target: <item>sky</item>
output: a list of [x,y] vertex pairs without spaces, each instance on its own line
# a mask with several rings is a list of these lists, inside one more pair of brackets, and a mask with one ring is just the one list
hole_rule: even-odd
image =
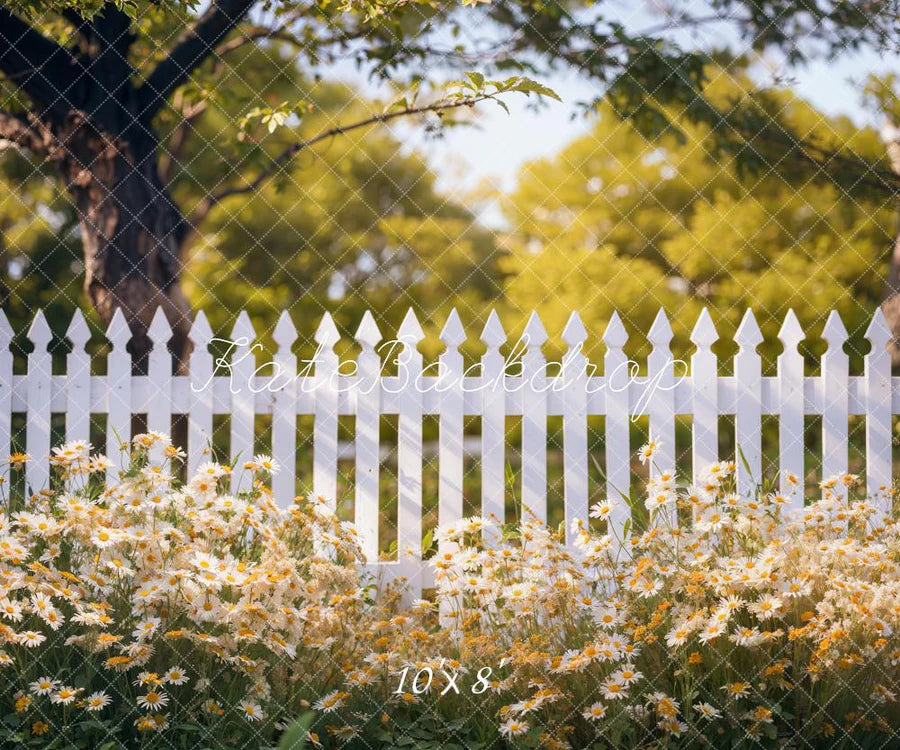
[[[595,99],[599,88],[570,71],[539,78],[560,95],[562,102],[551,102],[537,112],[522,95],[511,95],[505,98],[510,114],[489,103],[480,106],[472,126],[450,128],[441,139],[428,138],[416,125],[397,124],[390,128],[407,150],[415,150],[426,157],[438,177],[438,188],[456,200],[470,200],[474,188],[487,188],[487,192],[507,192],[515,187],[517,174],[529,160],[551,156],[591,128],[591,119],[575,114],[577,102]],[[781,76],[799,94],[828,115],[848,115],[857,123],[881,125],[862,105],[859,84],[868,74],[900,69],[900,61],[880,58],[875,52],[846,53],[836,60],[814,62],[805,68],[788,70],[773,54],[767,54],[750,69],[761,83],[771,83],[774,76]],[[729,26],[716,24],[691,32],[675,31],[669,37],[687,48],[711,48],[727,46],[734,51],[743,51],[743,45]],[[619,7],[615,13],[633,31],[657,26],[661,20],[648,9],[648,3],[613,0],[607,7]],[[482,223],[500,228],[507,226],[497,201],[488,200],[473,205]],[[382,94],[352,72],[349,76],[355,84],[376,95]],[[702,15],[707,4],[690,0],[688,8]]]

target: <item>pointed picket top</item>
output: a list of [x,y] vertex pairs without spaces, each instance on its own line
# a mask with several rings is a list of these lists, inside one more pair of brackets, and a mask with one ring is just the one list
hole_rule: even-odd
[[709,348],[718,340],[719,335],[707,308],[705,306],[701,312],[695,325],[690,335],[690,340],[699,348]]
[[196,315],[190,329],[188,336],[190,340],[197,349],[205,349],[208,344],[213,337],[213,333],[206,316],[201,309]]
[[571,348],[584,343],[588,334],[586,329],[577,311],[572,311],[562,333],[562,340]]
[[496,310],[492,310],[484,327],[480,335],[480,340],[488,347],[499,347],[507,340],[507,336]]
[[755,351],[757,346],[762,343],[764,339],[752,310],[748,308],[745,313],[737,330],[734,336],[734,341],[738,344],[740,351],[744,351],[748,350]]
[[792,307],[787,313],[777,336],[786,349],[795,348],[802,342],[805,337],[805,333]]
[[367,309],[364,313],[360,323],[354,336],[355,340],[366,347],[373,348],[382,340],[382,334],[372,313]]
[[415,345],[423,339],[425,335],[417,318],[412,308],[409,308],[398,330],[398,335],[404,344],[411,342]]
[[106,337],[113,345],[114,349],[124,351],[125,347],[131,338],[132,333],[123,313],[121,308],[116,308],[105,333]]
[[9,322],[5,313],[0,308],[0,351],[7,351],[11,344],[14,334],[14,332]]
[[280,315],[272,334],[272,338],[278,346],[280,350],[290,351],[291,347],[296,339],[298,334],[288,310],[283,310]]
[[822,337],[828,344],[828,350],[840,350],[842,346],[848,337],[847,331],[842,321],[840,316],[836,310],[832,310],[828,317],[822,333]]
[[880,307],[876,310],[865,333],[865,338],[872,344],[872,353],[883,351],[893,336],[891,329]]
[[165,345],[173,335],[171,327],[167,318],[161,306],[158,306],[155,312],[148,330],[148,336],[155,346]]
[[529,350],[540,350],[541,346],[547,341],[548,335],[540,318],[536,311],[532,311],[522,335],[528,338],[527,342]]
[[446,345],[447,349],[455,349],[466,341],[467,336],[455,306],[451,311],[439,335],[440,340]]
[[340,340],[340,334],[331,314],[327,310],[323,315],[319,325],[314,335],[314,340],[319,344],[330,349]]
[[35,345],[35,352],[44,352],[52,339],[52,332],[41,309],[39,309],[35,315],[31,325],[28,330],[27,335],[28,339]]
[[618,314],[614,309],[605,330],[602,339],[607,348],[614,349],[622,348],[627,343],[629,336]]
[[647,335],[648,341],[652,344],[654,349],[659,348],[668,348],[673,336],[672,328],[664,310],[660,308]]
[[65,337],[72,343],[74,351],[78,351],[83,350],[90,339],[90,331],[83,314],[80,309],[76,309],[72,319],[66,331]]
[[239,346],[248,346],[256,339],[256,333],[249,316],[245,310],[242,310],[239,315],[231,331],[231,338],[236,344],[240,342]]

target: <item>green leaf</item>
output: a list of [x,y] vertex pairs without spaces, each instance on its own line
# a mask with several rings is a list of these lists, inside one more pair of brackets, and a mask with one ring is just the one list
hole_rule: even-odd
[[434,528],[428,530],[423,539],[422,544],[422,551],[424,555],[427,552],[432,548],[433,542],[433,538]]
[[479,90],[483,88],[485,81],[484,76],[480,73],[472,71],[474,72],[466,72],[465,74],[476,90]]
[[407,98],[407,92],[401,92],[384,107],[384,113],[387,113],[401,105],[402,105],[402,108],[409,108],[410,104]]
[[515,77],[505,81],[501,90],[514,91],[528,95],[532,93],[554,99],[561,102],[561,99],[555,91],[545,85],[526,77]]
[[314,717],[314,712],[308,712],[303,716],[296,720],[286,729],[279,742],[278,746],[278,750],[302,750],[305,746],[308,729],[312,722]]
[[740,445],[738,445],[738,451],[741,462],[748,475],[750,475],[751,479],[755,479],[752,475],[752,471],[748,461]]

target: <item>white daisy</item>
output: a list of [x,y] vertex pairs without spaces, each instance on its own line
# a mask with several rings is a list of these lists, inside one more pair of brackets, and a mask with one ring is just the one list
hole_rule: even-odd
[[179,666],[172,666],[163,676],[163,680],[167,683],[175,685],[181,685],[186,683],[189,679],[185,670]]
[[694,704],[693,708],[696,710],[700,717],[709,720],[721,717],[721,712],[709,703],[705,702]]
[[51,702],[53,703],[66,705],[71,703],[74,701],[81,689],[68,686],[63,686],[56,692],[51,695]]
[[137,702],[140,707],[146,709],[157,709],[163,707],[168,704],[169,698],[164,692],[156,690],[150,690],[144,695],[138,696]]
[[243,700],[238,704],[238,708],[245,720],[252,722],[259,721],[264,719],[264,714],[260,705],[256,703],[247,700]]
[[582,714],[585,719],[592,720],[599,720],[604,718],[607,713],[607,709],[605,705],[599,702],[596,702],[584,710]]
[[84,706],[87,711],[95,712],[101,710],[112,702],[111,698],[103,691],[98,691],[85,698],[84,702]]
[[39,678],[33,682],[29,684],[29,690],[36,695],[47,695],[54,691],[59,684],[59,681],[53,679],[48,676],[44,676]]

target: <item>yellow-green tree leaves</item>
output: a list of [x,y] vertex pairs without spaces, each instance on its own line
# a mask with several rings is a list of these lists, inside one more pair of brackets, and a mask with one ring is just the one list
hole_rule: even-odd
[[[771,342],[788,307],[794,307],[806,331],[817,336],[828,310],[838,308],[851,333],[851,351],[865,353],[861,332],[878,302],[895,228],[895,209],[889,195],[854,193],[812,178],[807,170],[792,171],[776,164],[749,172],[736,168],[734,159],[712,151],[709,128],[680,121],[682,139],[670,132],[650,141],[604,106],[592,131],[553,157],[528,164],[505,208],[513,232],[508,243],[511,255],[505,260],[507,304],[514,309],[539,309],[549,330],[561,330],[571,309],[580,311],[596,343],[615,307],[632,333],[646,333],[659,306],[665,307],[672,321],[677,355],[691,351],[688,336],[702,305],[712,308],[722,337],[731,336],[745,308],[753,306],[765,335]],[[779,116],[812,142],[837,152],[851,151],[875,162],[885,153],[875,130],[857,128],[846,118],[830,118],[785,90],[768,94],[769,100],[781,102]],[[710,69],[709,98],[719,106],[742,100],[752,85],[740,72]],[[767,343],[763,351],[770,361],[778,344]],[[733,352],[720,343],[722,355]]]

